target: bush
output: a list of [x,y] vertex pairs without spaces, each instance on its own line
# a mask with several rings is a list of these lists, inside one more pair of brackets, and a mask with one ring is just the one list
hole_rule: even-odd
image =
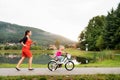
[[77,61],[83,63],[81,64],[85,64],[89,62],[91,62],[89,61],[93,59],[82,57],[79,56],[77,57],[76,58]]
[[21,48],[21,46],[19,45],[16,45],[12,46],[6,46],[5,45],[4,50],[20,50]]
[[6,46],[5,45],[4,50],[10,50],[12,48],[10,46]]
[[38,46],[31,46],[31,50],[42,50],[42,47]]
[[4,48],[4,46],[0,46],[0,50],[3,50]]
[[114,48],[119,50],[120,48],[120,44],[118,44],[115,46],[116,47]]

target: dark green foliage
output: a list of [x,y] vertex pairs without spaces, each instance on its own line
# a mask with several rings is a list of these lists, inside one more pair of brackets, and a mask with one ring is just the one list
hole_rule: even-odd
[[19,41],[22,37],[23,39],[24,33],[26,30],[31,30],[33,34],[32,37],[32,39],[36,41],[38,45],[41,45],[46,46],[50,44],[54,44],[56,40],[58,40],[62,43],[60,44],[66,44],[67,42],[67,44],[71,43],[75,43],[74,42],[61,36],[57,35],[44,31],[40,29],[30,27],[17,25],[16,24],[12,24],[0,21],[0,36],[1,34],[0,39],[0,43],[4,43],[8,42],[15,43],[19,43]]
[[81,64],[86,64],[91,60],[93,60],[91,58],[87,58],[79,56],[77,56],[76,59],[78,62],[81,62]]
[[106,28],[105,29],[105,36],[104,34],[105,41],[106,45],[105,43],[106,48],[113,49],[120,49],[120,45],[119,47],[120,43],[120,3],[118,7],[116,10],[113,10],[112,8],[111,12],[109,12],[106,18],[107,24]]
[[98,46],[97,48],[96,45],[97,42],[96,41],[98,40],[99,36],[103,34],[104,33],[104,29],[106,24],[105,21],[105,17],[103,16],[97,16],[95,17],[90,20],[88,25],[85,30],[81,33],[79,37],[80,39],[80,47],[81,49],[85,49],[85,44],[88,44],[89,50],[99,50]]
[[88,44],[89,50],[95,50],[110,49],[120,49],[120,4],[119,4],[116,10],[113,10],[112,8],[111,12],[108,12],[108,14],[105,18],[105,16],[98,16],[94,17],[90,20],[88,25],[84,31],[82,32],[81,33],[79,37],[80,38],[79,40],[79,44],[81,49],[85,50],[85,44]]
[[100,35],[96,41],[96,47],[100,49],[98,50],[102,50],[104,45],[104,40],[102,35]]

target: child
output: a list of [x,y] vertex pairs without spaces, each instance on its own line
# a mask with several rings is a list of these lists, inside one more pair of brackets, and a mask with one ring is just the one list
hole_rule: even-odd
[[64,58],[62,55],[64,48],[64,46],[60,46],[58,50],[56,51],[55,56],[61,63]]

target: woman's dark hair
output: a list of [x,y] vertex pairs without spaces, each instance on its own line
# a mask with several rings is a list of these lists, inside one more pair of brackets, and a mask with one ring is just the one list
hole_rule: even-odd
[[26,36],[30,31],[31,30],[26,30],[25,33],[24,37],[25,36]]

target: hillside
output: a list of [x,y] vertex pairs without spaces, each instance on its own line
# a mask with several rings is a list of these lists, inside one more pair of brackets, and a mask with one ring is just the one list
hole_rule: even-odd
[[74,43],[74,42],[62,36],[50,33],[43,30],[31,27],[18,25],[17,24],[13,24],[5,22],[0,21],[0,36],[1,34],[0,39],[0,43],[13,42],[11,43],[15,42],[13,43],[18,43],[21,38],[23,37],[25,30],[31,30],[33,34],[32,37],[33,40],[37,41],[38,44],[45,45],[54,44],[56,40],[59,40],[61,44],[69,44]]

